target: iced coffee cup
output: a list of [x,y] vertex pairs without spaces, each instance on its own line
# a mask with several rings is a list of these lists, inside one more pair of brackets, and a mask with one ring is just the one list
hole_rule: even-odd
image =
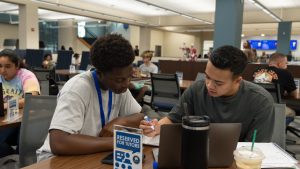
[[251,150],[251,146],[247,146],[245,147],[241,147],[235,150],[234,153],[234,157],[238,169],[260,169],[262,161],[265,157],[261,150],[257,148],[254,147],[252,152]]

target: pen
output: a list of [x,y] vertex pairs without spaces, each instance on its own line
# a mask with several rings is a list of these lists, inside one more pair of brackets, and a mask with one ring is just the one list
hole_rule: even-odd
[[[149,116],[144,116],[144,120],[146,120],[149,124],[151,122],[151,118],[147,117]],[[151,129],[154,130],[155,129],[153,125],[151,125]]]

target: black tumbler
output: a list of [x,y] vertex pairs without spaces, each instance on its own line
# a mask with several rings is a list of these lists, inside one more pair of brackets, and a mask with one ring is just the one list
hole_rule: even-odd
[[208,160],[209,156],[208,152],[209,144],[208,140],[209,122],[209,118],[206,116],[184,116],[182,120],[182,167],[185,169],[207,169],[208,167]]
[[3,94],[3,87],[1,82],[0,84],[0,116],[3,117],[4,115],[4,109]]

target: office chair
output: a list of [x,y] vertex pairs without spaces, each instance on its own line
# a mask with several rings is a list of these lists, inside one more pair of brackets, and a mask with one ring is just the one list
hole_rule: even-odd
[[282,103],[280,89],[280,84],[278,83],[254,83],[262,87],[268,91],[272,96],[273,98],[275,103]]
[[41,68],[42,66],[44,50],[34,49],[26,49],[26,55],[25,60],[26,58],[26,64],[27,64],[29,69],[33,69],[31,68],[37,67]]
[[[284,101],[286,102],[286,104],[292,109],[296,111],[296,115],[299,116],[300,108],[300,104],[299,100],[295,99],[288,99]],[[290,124],[292,125],[288,125],[286,130],[292,133],[299,139],[300,139],[300,129],[293,126],[294,123],[298,124],[299,126],[299,124],[294,121],[293,120]]]
[[50,124],[53,114],[55,110],[57,100],[56,96],[34,96],[30,94],[25,94],[25,101],[23,115],[20,132],[19,149],[19,156],[20,168],[24,167],[31,164],[36,163],[37,160],[36,155],[36,150],[42,146],[47,135]]
[[[268,91],[270,92],[273,97],[275,103],[282,103],[280,89],[280,85],[277,83],[255,83],[263,87]],[[294,134],[299,138],[300,138],[300,134],[299,136],[300,130],[292,126],[289,125],[294,122],[294,118],[290,121],[288,122],[288,119],[285,117],[286,120],[284,120],[289,123],[287,123],[285,123],[286,129],[285,127],[285,132],[286,134],[288,130],[289,131]],[[294,153],[289,151],[290,154],[294,155]],[[290,140],[286,140],[286,142],[290,142]],[[285,109],[283,111],[285,114]],[[277,114],[274,116],[278,116],[278,114]],[[276,111],[275,109],[275,113],[277,113]],[[275,122],[276,124],[276,120],[275,118]]]
[[205,80],[205,73],[198,72],[196,77],[195,80],[196,81],[201,80]]
[[285,113],[285,109],[286,105],[284,104],[280,104],[274,103],[275,117],[274,129],[273,132],[271,141],[275,143],[281,147],[281,148],[285,149],[286,145],[286,133],[285,128],[286,130],[286,125],[285,120],[286,122]]
[[178,102],[181,95],[180,87],[179,84],[178,79],[176,74],[157,74],[151,73],[151,78],[152,92],[151,97],[151,105],[155,110],[160,111],[169,112]]
[[41,90],[41,95],[57,95],[58,91],[58,87],[55,81],[55,68],[48,70],[50,69],[37,68],[33,68],[33,72],[36,76],[39,82]]
[[88,51],[82,51],[81,60],[79,70],[86,70],[88,65],[90,64],[90,58],[89,60],[90,56],[90,52]]

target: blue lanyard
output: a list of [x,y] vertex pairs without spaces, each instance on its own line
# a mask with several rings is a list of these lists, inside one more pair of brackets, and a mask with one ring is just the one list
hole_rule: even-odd
[[[94,81],[98,96],[100,110],[101,122],[102,128],[104,127],[106,123],[105,122],[105,116],[103,108],[102,97],[102,95],[98,79],[96,71],[93,71],[92,73]],[[113,91],[109,90],[109,94],[108,109],[108,115],[107,119],[108,121],[111,113],[112,103],[112,92]]]

